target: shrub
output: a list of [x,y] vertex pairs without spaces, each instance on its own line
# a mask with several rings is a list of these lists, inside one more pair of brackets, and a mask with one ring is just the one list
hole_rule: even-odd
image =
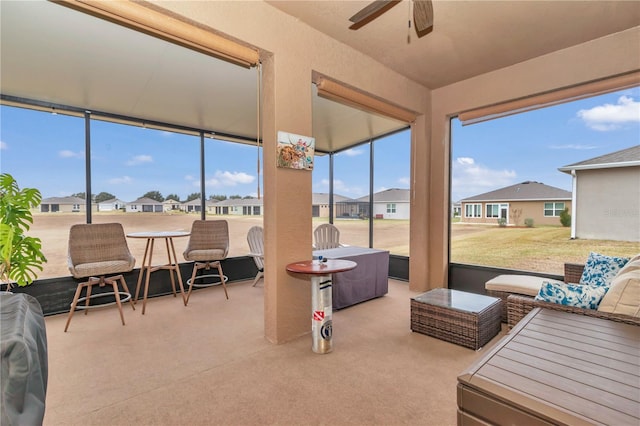
[[506,227],[507,225],[507,220],[504,218],[499,218],[497,221],[499,226],[502,227]]
[[526,227],[532,228],[533,226],[534,228],[534,220],[531,218],[526,218],[524,222]]
[[560,214],[560,221],[563,227],[569,227],[571,224],[571,216],[567,207]]

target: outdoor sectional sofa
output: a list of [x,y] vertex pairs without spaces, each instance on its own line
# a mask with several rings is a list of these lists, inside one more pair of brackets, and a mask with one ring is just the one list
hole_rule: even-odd
[[[610,312],[597,309],[583,308],[540,300],[532,296],[512,293],[506,296],[507,324],[510,329],[514,326],[532,310],[537,307],[548,309],[573,313],[636,325],[640,325],[640,310],[638,306],[640,298],[640,254],[631,259],[628,263],[611,282],[610,296],[615,297],[613,303],[618,305],[606,307]],[[566,283],[580,283],[582,273],[584,265],[568,263],[565,266],[565,275],[564,279]],[[617,279],[623,287],[618,286],[616,290],[613,289]],[[623,304],[627,305],[625,310],[617,308]],[[628,309],[630,303],[634,304]],[[633,314],[628,313],[635,310]]]

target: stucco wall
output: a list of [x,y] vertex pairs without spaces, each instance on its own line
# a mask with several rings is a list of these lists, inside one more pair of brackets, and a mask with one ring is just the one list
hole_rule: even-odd
[[626,167],[606,169],[576,171],[577,178],[576,211],[574,218],[576,222],[576,237],[584,239],[603,239],[623,241],[640,241],[640,167]]

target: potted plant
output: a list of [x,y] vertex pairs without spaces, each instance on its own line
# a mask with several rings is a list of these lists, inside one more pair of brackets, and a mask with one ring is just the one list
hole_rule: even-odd
[[41,239],[25,235],[33,221],[31,210],[39,205],[41,201],[41,194],[36,188],[26,188],[20,189],[15,179],[10,174],[4,173],[0,175],[0,283],[6,284],[9,291],[14,284],[21,286],[30,285],[37,276],[37,270],[42,271],[42,264],[47,261],[41,250]]

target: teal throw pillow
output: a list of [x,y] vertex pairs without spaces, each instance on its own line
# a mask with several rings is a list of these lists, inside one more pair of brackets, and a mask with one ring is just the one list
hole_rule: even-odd
[[597,286],[551,282],[544,281],[535,299],[558,304],[588,309],[597,309],[601,301],[609,288],[605,286]]
[[579,284],[595,286],[608,286],[613,278],[615,277],[620,270],[629,260],[629,258],[608,256],[592,252],[591,251],[586,263]]

